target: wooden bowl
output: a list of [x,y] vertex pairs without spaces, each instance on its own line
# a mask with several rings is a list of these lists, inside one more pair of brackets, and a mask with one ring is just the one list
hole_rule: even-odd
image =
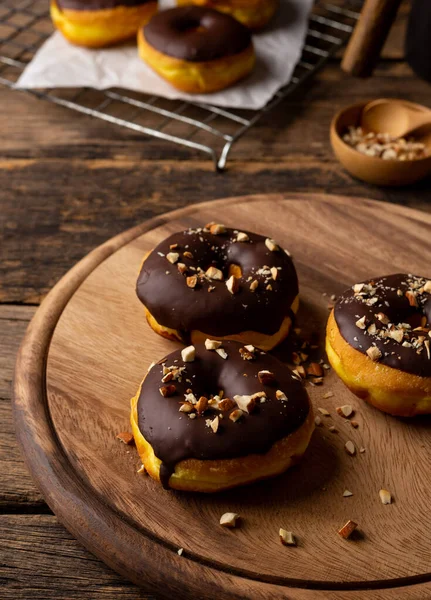
[[362,111],[368,102],[363,102],[346,107],[339,111],[332,120],[330,132],[331,145],[336,156],[350,174],[368,183],[385,186],[399,186],[411,184],[425,177],[431,173],[431,155],[419,159],[402,161],[394,160],[385,160],[379,157],[373,157],[365,155],[356,150],[343,141],[342,136],[347,130],[349,126],[360,126]]

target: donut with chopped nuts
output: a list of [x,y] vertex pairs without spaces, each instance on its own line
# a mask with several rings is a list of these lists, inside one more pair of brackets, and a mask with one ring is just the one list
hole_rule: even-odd
[[218,223],[211,223],[204,227],[176,233],[163,241],[144,258],[136,287],[137,295],[145,307],[148,322],[155,332],[165,337],[186,343],[202,341],[209,337],[221,340],[228,339],[251,344],[264,350],[270,350],[282,341],[288,334],[299,303],[297,274],[290,254],[271,238],[245,231],[230,229]]
[[298,460],[306,450],[314,428],[314,419],[309,397],[302,384],[284,364],[274,357],[249,345],[245,347],[234,341],[219,342],[208,339],[205,343],[173,352],[150,368],[131,403],[131,425],[138,452],[147,472],[165,487],[186,491],[213,492],[238,486],[282,473]]
[[396,416],[412,416],[431,413],[431,279],[410,274],[394,274],[355,284],[340,296],[328,320],[326,342],[326,349],[330,363],[338,375],[353,393],[383,411]]

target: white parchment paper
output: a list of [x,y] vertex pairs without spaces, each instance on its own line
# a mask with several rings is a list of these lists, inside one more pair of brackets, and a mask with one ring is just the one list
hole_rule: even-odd
[[[27,89],[67,87],[90,87],[98,89],[123,88],[166,98],[192,100],[224,107],[252,109],[260,109],[267,103],[278,89],[289,82],[296,64],[300,58],[307,30],[309,13],[313,4],[313,0],[281,0],[278,12],[267,29],[253,36],[257,59],[256,67],[252,74],[242,81],[227,89],[212,94],[192,95],[178,91],[152,71],[137,55],[136,45],[132,43],[102,50],[91,50],[74,46],[67,42],[59,32],[54,33],[44,44],[24,71],[17,83],[17,87]],[[162,0],[160,4],[163,9],[173,5],[172,0]]]

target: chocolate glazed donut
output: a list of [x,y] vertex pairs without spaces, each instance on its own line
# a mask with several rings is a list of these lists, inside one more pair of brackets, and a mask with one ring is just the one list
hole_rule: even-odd
[[216,91],[230,85],[250,72],[254,65],[255,57],[250,33],[244,26],[231,17],[209,8],[194,6],[184,6],[163,11],[154,16],[138,35],[139,56],[159,74],[179,89],[192,93]]
[[328,356],[334,368],[347,385],[357,394],[388,413],[405,416],[431,412],[431,338],[430,334],[431,312],[431,281],[419,276],[404,274],[395,274],[356,284],[341,295],[328,322],[327,337]]
[[162,242],[145,258],[137,282],[136,293],[146,308],[149,324],[158,334],[185,342],[203,340],[210,335],[219,339],[235,339],[244,343],[250,343],[264,350],[270,350],[287,336],[298,305],[298,280],[291,256],[271,239],[249,232],[240,232],[215,223],[204,228],[191,229],[174,234]]
[[147,23],[150,18],[157,10],[157,0],[51,0],[51,16],[54,24],[69,41],[77,45],[93,48],[99,48],[115,44],[135,36],[139,28]]
[[287,367],[275,358],[253,348],[246,349],[236,342],[227,342],[210,351],[202,344],[172,353],[151,368],[132,402],[132,426],[139,453],[148,472],[165,486],[179,489],[208,492],[217,491],[280,473],[290,466],[305,451],[314,428],[314,421],[308,396],[301,382],[295,379]]
[[278,0],[177,0],[177,5],[180,6],[192,4],[199,6],[206,6],[223,13],[228,14],[247,27],[252,30],[258,30],[263,28],[273,17],[278,5]]

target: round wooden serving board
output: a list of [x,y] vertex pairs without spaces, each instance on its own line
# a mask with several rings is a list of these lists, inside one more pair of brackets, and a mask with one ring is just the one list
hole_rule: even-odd
[[[321,358],[330,296],[363,279],[399,271],[431,276],[431,216],[400,207],[361,199],[322,195],[291,194],[250,196],[210,202],[173,212],[123,233],[90,253],[55,286],[33,319],[18,355],[15,379],[15,413],[18,436],[34,478],[57,517],[83,544],[111,567],[162,599],[255,600],[363,600],[424,600],[431,597],[431,545],[429,527],[429,501],[431,494],[431,419],[401,420],[371,409],[347,391],[331,370],[321,387],[306,385],[315,406],[327,408],[331,414],[315,432],[302,463],[281,477],[217,495],[188,494],[166,491],[148,477],[136,474],[139,463],[135,448],[119,443],[115,434],[129,430],[129,402],[149,364],[178,347],[153,333],[146,323],[143,308],[135,296],[135,282],[142,256],[170,233],[217,219],[230,226],[270,235],[292,252],[300,279],[301,309],[297,320],[304,333],[319,332]],[[219,517],[226,511],[240,512],[243,525],[233,531],[218,526]],[[349,402],[355,407],[358,430],[336,414],[335,407]],[[336,532],[350,518],[359,524],[360,535],[346,542]],[[280,527],[293,531],[299,540],[296,548],[281,546],[277,533]],[[348,438],[366,451],[351,458],[343,449]],[[392,505],[381,505],[379,489],[388,488],[395,498]],[[331,433],[327,427],[333,422],[339,433]],[[352,497],[343,498],[344,489],[354,492]],[[323,398],[330,390],[335,396]]]

